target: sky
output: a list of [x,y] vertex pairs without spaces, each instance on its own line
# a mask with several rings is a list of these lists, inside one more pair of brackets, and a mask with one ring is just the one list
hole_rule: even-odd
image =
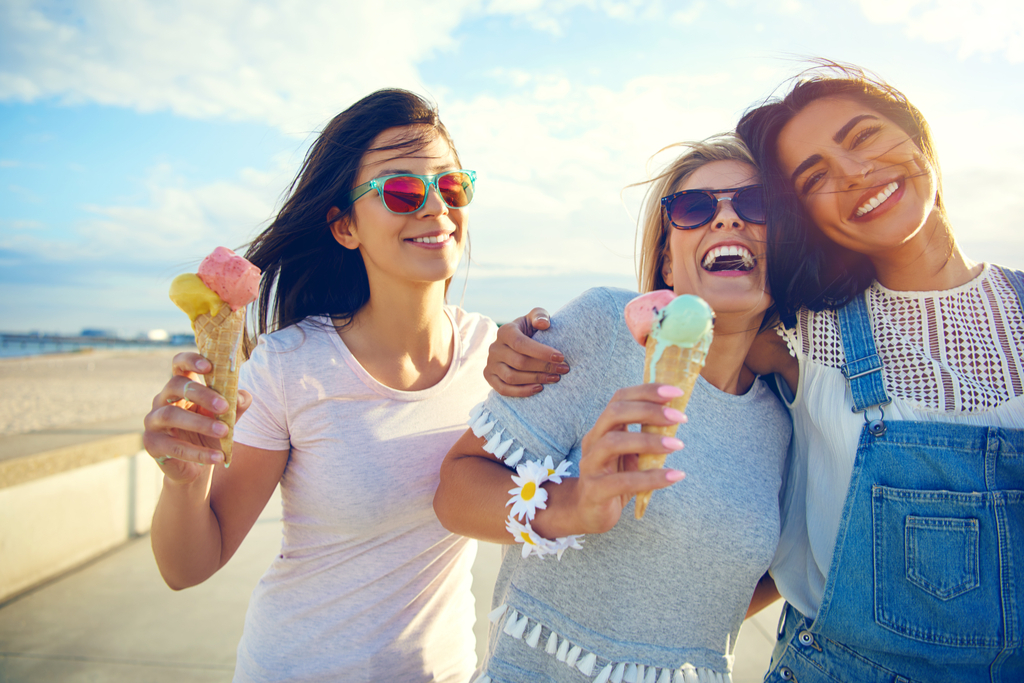
[[434,100],[467,168],[478,171],[477,193],[470,211],[471,253],[449,295],[451,301],[505,322],[538,305],[554,311],[590,286],[635,287],[635,241],[643,181],[667,160],[665,146],[730,130],[745,110],[774,94],[814,56],[858,64],[897,86],[926,115],[937,143],[946,205],[958,239],[969,258],[1024,269],[1024,8],[1017,0],[835,0],[831,2],[739,0],[447,0],[265,2],[257,0],[0,0],[0,331],[70,333],[97,327],[131,337],[156,329],[187,333],[189,320],[166,298],[170,281],[220,244],[239,251],[270,222],[313,139],[329,119],[361,97],[382,87],[405,87]]

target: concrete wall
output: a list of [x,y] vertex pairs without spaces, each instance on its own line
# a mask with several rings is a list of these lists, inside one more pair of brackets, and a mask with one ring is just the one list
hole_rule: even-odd
[[162,483],[162,474],[150,456],[141,450],[138,435],[91,442],[82,446],[39,453],[0,464],[0,603],[41,584],[149,530],[152,514]]

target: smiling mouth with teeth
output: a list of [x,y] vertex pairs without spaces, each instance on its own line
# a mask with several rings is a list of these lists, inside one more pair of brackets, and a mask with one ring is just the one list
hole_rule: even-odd
[[451,235],[441,235],[439,236],[432,236],[428,237],[416,238],[411,239],[412,242],[419,243],[434,244],[443,242],[447,240]]
[[898,189],[899,185],[898,181],[893,181],[884,187],[878,194],[856,210],[855,215],[860,218],[876,208],[887,199]]
[[753,254],[747,248],[737,245],[728,245],[711,248],[702,260],[702,267],[709,272],[726,271],[749,271],[755,268],[757,261]]

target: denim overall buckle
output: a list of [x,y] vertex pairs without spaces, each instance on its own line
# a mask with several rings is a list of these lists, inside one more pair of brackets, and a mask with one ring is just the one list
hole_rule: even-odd
[[[877,419],[870,419],[868,413],[870,407],[863,411],[867,430],[874,437],[882,437],[886,432],[887,427],[884,421],[884,407],[890,404],[892,400],[888,400],[883,403],[877,405],[880,414]],[[852,412],[859,412],[855,410]]]

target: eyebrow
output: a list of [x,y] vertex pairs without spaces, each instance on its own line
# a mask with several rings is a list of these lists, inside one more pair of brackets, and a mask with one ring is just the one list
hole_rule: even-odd
[[[841,144],[849,134],[852,129],[860,122],[865,119],[872,119],[876,120],[879,118],[870,114],[863,114],[854,117],[839,129],[832,139],[836,144]],[[809,157],[798,166],[791,176],[791,183],[795,184],[797,179],[804,171],[813,166],[822,160],[822,155],[815,154]]]
[[861,121],[865,119],[878,119],[878,117],[868,114],[863,114],[854,117],[843,126],[833,137],[834,142],[841,144],[845,139],[851,130]]
[[794,171],[791,176],[791,184],[795,185],[797,179],[804,171],[818,163],[822,160],[822,156],[818,154],[814,154],[803,161]]
[[400,167],[396,166],[383,168],[375,174],[375,178],[390,175],[439,175],[460,169],[454,165],[444,164],[439,165],[429,166],[426,174],[417,174],[405,167]]

